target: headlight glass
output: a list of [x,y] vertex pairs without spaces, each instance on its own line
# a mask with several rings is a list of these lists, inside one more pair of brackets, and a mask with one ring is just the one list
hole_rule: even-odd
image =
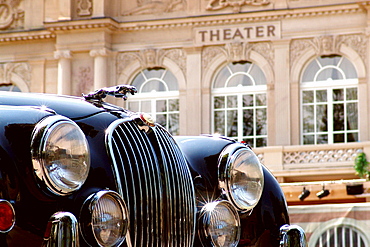
[[221,161],[219,168],[219,178],[220,186],[226,194],[229,200],[240,210],[251,210],[258,202],[262,193],[264,184],[264,180],[262,167],[256,155],[250,149],[243,147],[244,148],[234,149],[229,148],[222,154],[223,158]]
[[38,178],[46,184],[49,190],[58,195],[67,195],[81,187],[87,178],[90,166],[90,154],[88,144],[84,134],[78,126],[72,121],[64,117],[56,115],[46,118],[37,125],[33,134],[32,145],[32,151],[34,170]]
[[237,246],[240,239],[240,220],[238,214],[233,206],[227,201],[217,201],[206,204],[202,209],[200,215],[200,222],[199,226],[201,227],[200,232],[201,236],[200,237],[203,244],[207,246],[223,247],[226,246],[228,247]]
[[82,228],[85,239],[93,245],[90,235],[92,235],[99,246],[119,246],[124,241],[127,231],[129,223],[128,216],[128,210],[123,200],[118,193],[111,191],[100,191],[89,198],[82,209],[89,212],[82,212],[81,218],[83,222],[83,226]]

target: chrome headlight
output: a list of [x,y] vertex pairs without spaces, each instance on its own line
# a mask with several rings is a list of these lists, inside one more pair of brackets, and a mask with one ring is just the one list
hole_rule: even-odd
[[67,118],[59,115],[55,115],[46,118],[37,124],[34,130],[32,138],[31,147],[34,171],[41,183],[45,183],[48,189],[55,194],[60,195],[67,195],[80,188],[87,178],[90,166],[90,155],[88,143],[83,132],[74,122]]
[[253,152],[253,151],[240,144],[231,144],[221,153],[219,165],[219,183],[220,187],[226,195],[229,201],[233,203],[239,210],[250,210],[256,206],[262,194],[264,183],[264,179],[262,167],[257,157]]
[[240,221],[239,216],[235,208],[229,202],[224,200],[225,201],[217,201],[206,204],[202,209],[200,213],[199,220],[199,232],[201,241],[203,245],[208,246],[217,247],[221,247],[225,246],[230,247],[237,246],[239,242],[240,238]]
[[81,227],[83,232],[83,236],[88,243],[95,246],[97,241],[99,246],[119,246],[125,239],[129,224],[128,215],[128,210],[123,200],[119,194],[113,191],[100,191],[95,194],[91,195],[85,202],[81,212]]

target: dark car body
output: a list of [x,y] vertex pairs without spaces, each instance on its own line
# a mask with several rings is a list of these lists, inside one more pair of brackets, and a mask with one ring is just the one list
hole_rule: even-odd
[[[251,209],[243,210],[236,208],[220,185],[220,161],[228,148],[233,151],[250,150],[248,146],[225,137],[209,136],[182,136],[174,138],[161,126],[152,122],[146,115],[132,112],[103,102],[105,95],[97,97],[73,97],[39,94],[0,92],[0,201],[13,210],[14,217],[9,226],[0,230],[0,246],[192,246],[218,246],[229,241],[229,246],[305,246],[305,235],[298,226],[290,226],[286,202],[278,183],[269,171],[261,165],[264,179],[263,190],[257,203]],[[68,150],[47,151],[43,150],[52,125],[61,122],[69,127],[81,130],[87,141],[90,165],[79,169],[78,164],[68,164],[68,156],[76,163],[85,158],[69,156]],[[228,225],[234,230],[235,240],[226,231],[215,237],[217,229],[226,230],[219,221]],[[64,160],[67,165],[56,164],[55,168],[44,168],[46,160]],[[213,203],[223,211],[215,218],[213,212],[204,206]],[[10,216],[0,208],[0,224]],[[234,217],[236,223],[224,223]],[[71,189],[63,188],[72,182]],[[77,172],[76,178],[68,173]],[[100,209],[101,204],[108,209]],[[124,236],[115,236],[117,232]],[[224,240],[216,240],[221,236]],[[64,184],[59,188],[59,182]]]

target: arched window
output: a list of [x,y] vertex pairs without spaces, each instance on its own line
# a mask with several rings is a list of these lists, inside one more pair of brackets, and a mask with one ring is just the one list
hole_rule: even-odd
[[254,147],[267,146],[267,119],[266,78],[263,72],[257,65],[250,62],[239,62],[237,63],[230,63],[222,68],[218,73],[214,80],[212,93],[213,107],[212,126],[213,132],[233,138],[239,141],[244,141]]
[[0,91],[18,92],[22,92],[21,91],[15,84],[11,83],[0,83]]
[[301,140],[302,144],[325,144],[354,142],[359,140],[358,134],[359,130],[358,125],[358,91],[357,86],[358,82],[356,70],[350,61],[344,57],[340,56],[326,56],[316,58],[308,65],[303,74],[301,82]]
[[352,227],[347,225],[337,225],[339,226],[334,226],[321,233],[321,236],[315,241],[314,247],[322,247],[326,246],[335,247],[346,247],[350,246],[355,247],[368,247],[363,233]]
[[150,113],[155,121],[169,130],[174,135],[179,135],[179,100],[178,83],[176,77],[167,69],[160,68],[158,69],[146,69],[137,74],[132,83],[138,90],[137,94],[129,97],[128,104],[129,109],[135,111]]

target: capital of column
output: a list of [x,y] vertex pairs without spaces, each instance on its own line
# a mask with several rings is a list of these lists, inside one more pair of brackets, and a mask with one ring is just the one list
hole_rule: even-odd
[[55,59],[59,59],[63,58],[70,59],[72,58],[72,52],[69,50],[58,50],[54,52],[54,57]]
[[89,52],[89,53],[91,57],[104,56],[108,56],[110,52],[108,49],[104,48],[99,48],[101,49],[94,49]]

